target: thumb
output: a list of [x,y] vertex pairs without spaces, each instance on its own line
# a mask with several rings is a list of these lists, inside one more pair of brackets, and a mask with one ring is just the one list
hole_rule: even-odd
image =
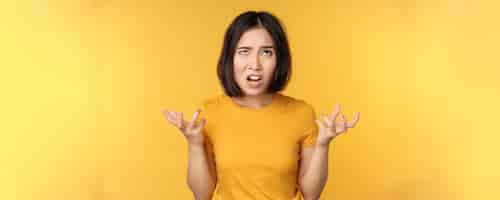
[[206,122],[205,118],[202,118],[197,125],[197,129],[202,129],[204,126]]
[[318,119],[316,119],[315,122],[319,128],[323,128],[324,126],[324,124]]

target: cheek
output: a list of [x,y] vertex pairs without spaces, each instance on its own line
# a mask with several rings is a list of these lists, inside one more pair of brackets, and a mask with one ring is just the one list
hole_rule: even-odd
[[234,71],[233,75],[236,82],[240,82],[242,80],[242,76],[243,76],[241,71],[236,69],[234,69]]
[[237,71],[242,71],[244,68],[246,61],[242,58],[241,57],[235,56],[233,60],[234,69],[235,73]]
[[265,68],[265,73],[267,74],[267,78],[268,77],[272,76],[276,67],[276,61],[272,59],[268,60],[266,62],[262,63]]
[[235,78],[236,82],[237,81],[241,80],[242,75],[243,76],[244,67],[245,65],[243,64],[245,63],[240,60],[235,59],[233,63],[233,74]]

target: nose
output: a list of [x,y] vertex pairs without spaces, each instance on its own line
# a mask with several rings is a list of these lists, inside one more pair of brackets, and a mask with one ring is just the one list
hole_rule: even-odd
[[259,55],[257,55],[253,56],[253,57],[249,63],[248,68],[249,70],[253,70],[258,71],[262,70],[262,67],[260,61]]

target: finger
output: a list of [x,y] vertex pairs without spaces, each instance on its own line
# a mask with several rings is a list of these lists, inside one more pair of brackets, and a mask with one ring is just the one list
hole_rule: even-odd
[[345,125],[345,118],[343,114],[341,114],[338,121],[336,121],[336,124],[335,122],[337,128],[343,128]]
[[336,127],[336,133],[341,133],[346,131],[345,126],[345,117],[342,113],[339,118],[338,125]]
[[179,126],[179,122],[178,113],[174,111],[170,111],[172,112],[169,112],[169,115],[173,122],[174,122],[178,125],[176,126]]
[[162,113],[167,120],[169,121],[173,121],[173,118],[170,111],[166,110],[162,110]]
[[199,116],[200,111],[198,108],[193,115],[191,120],[190,123],[194,123],[198,116]]
[[340,112],[340,105],[338,102],[334,107],[334,108],[331,115],[328,117],[330,117],[330,121],[335,121],[335,120]]
[[162,114],[166,119],[169,115],[168,111],[169,113],[169,111],[165,109],[162,109],[161,112]]
[[172,119],[176,119],[176,121],[179,117],[179,113],[174,111],[171,112]]
[[332,122],[328,116],[322,116],[322,117],[324,121],[326,126],[331,127],[333,122],[333,120]]
[[183,118],[183,113],[181,112],[176,112],[176,117],[177,123],[178,123],[180,128],[183,129],[184,129],[184,128],[186,125]]
[[339,120],[339,124],[340,123],[342,127],[345,127],[346,123],[344,114],[340,114]]
[[171,119],[171,112],[169,110],[165,109],[163,109],[162,112],[165,117],[168,118],[170,117]]
[[197,129],[203,129],[204,126],[206,121],[205,118],[202,118],[198,124],[197,127]]
[[174,126],[178,128],[179,128],[179,125],[175,119],[175,116],[172,115],[174,114],[170,111],[164,110],[163,113],[168,122]]
[[322,121],[321,123],[321,120],[317,119],[316,119],[315,122],[319,128],[324,128],[325,126]]
[[358,112],[356,113],[355,114],[354,119],[348,122],[347,123],[347,127],[351,128],[355,127],[355,126],[359,120],[360,116],[360,113]]
[[176,122],[175,121],[173,117],[173,115],[172,117],[170,113],[165,113],[165,117],[166,117],[168,121],[172,122]]

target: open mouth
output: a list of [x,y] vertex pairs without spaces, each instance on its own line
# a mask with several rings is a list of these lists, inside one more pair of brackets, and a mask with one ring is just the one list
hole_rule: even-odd
[[247,77],[247,81],[252,81],[257,82],[261,80],[262,80],[262,76],[260,75],[250,75],[248,76]]

